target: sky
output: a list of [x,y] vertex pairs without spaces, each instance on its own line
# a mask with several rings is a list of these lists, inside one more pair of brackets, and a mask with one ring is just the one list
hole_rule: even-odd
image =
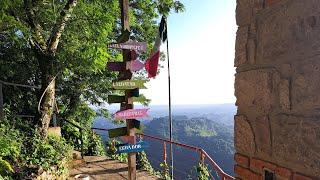
[[[171,87],[172,105],[212,104],[231,103],[235,103],[234,90],[234,76],[235,72],[234,63],[234,56],[236,29],[235,14],[236,0],[182,0],[185,6],[185,11],[182,13],[172,13],[168,18],[168,32],[170,63]],[[152,100],[151,105],[168,105],[168,88],[167,61],[161,63],[165,68],[161,69],[159,74],[155,79],[151,79],[147,86],[148,89],[140,91],[148,98]],[[166,45],[162,44],[161,50],[166,53]]]

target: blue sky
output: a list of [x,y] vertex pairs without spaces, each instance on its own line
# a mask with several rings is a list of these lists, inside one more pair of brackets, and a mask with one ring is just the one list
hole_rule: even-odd
[[[178,14],[172,13],[168,19],[168,30],[171,76],[172,104],[206,104],[235,103],[234,90],[234,80],[235,68],[233,67],[234,57],[234,47],[236,31],[235,12],[236,0],[184,0],[186,11]],[[152,100],[151,105],[163,105],[168,104],[168,94],[166,62],[163,62],[164,67],[158,76],[147,84],[148,89],[143,91],[146,96]],[[161,48],[165,52],[165,44]]]

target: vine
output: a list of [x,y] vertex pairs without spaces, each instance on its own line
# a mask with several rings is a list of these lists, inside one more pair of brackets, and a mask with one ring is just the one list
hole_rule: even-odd
[[196,169],[197,169],[198,179],[199,180],[208,180],[210,176],[209,171],[207,165],[203,164],[205,163],[200,162],[199,163]]

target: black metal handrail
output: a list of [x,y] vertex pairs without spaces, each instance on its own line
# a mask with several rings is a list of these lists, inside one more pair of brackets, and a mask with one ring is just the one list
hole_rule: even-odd
[[80,135],[81,149],[81,154],[82,160],[84,156],[83,141],[83,128],[68,120],[64,119],[63,121],[64,121],[79,129]]

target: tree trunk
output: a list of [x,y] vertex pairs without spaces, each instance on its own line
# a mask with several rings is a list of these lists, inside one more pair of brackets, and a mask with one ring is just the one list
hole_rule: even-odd
[[55,78],[53,72],[53,58],[50,56],[42,55],[39,59],[40,68],[41,72],[42,80],[41,78],[42,84],[41,95],[39,100],[40,102],[40,112],[38,120],[38,127],[40,135],[44,138],[47,138],[48,133],[48,129],[52,115],[54,110],[55,102]]

